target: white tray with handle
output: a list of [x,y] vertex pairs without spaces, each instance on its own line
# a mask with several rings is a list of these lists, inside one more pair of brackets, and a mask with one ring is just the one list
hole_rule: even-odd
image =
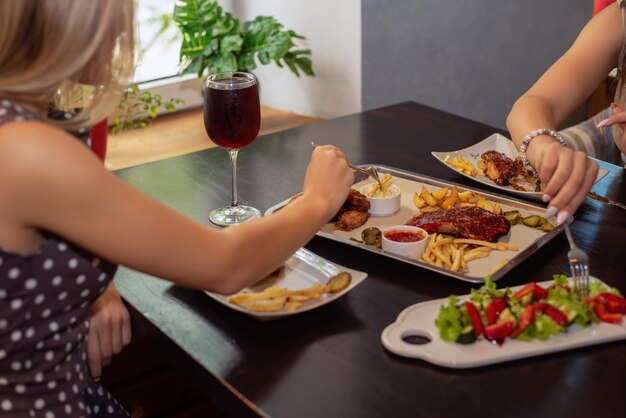
[[[386,327],[381,335],[382,344],[388,350],[400,356],[419,359],[441,366],[452,368],[473,368],[582,347],[626,339],[626,319],[620,324],[599,323],[584,327],[573,325],[565,332],[545,340],[524,341],[507,338],[502,345],[492,343],[482,337],[474,343],[466,345],[445,341],[440,338],[435,322],[442,304],[448,304],[448,297],[416,304],[408,307],[401,312],[395,322]],[[412,337],[431,341],[421,344],[407,343]],[[553,285],[552,281],[539,283],[543,288]],[[460,303],[467,300],[469,295],[459,296]],[[512,287],[516,291],[524,286]]]

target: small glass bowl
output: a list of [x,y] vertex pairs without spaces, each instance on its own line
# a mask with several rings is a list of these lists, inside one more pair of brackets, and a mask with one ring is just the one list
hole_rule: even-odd
[[[406,225],[390,226],[382,230],[382,249],[412,259],[419,259],[427,244],[428,234],[424,229],[418,227]],[[414,236],[415,240],[409,240],[411,235]]]
[[370,197],[368,194],[374,183],[370,183],[362,187],[360,191],[363,194],[368,198],[370,205],[369,213],[373,216],[388,216],[393,214],[400,210],[401,202],[401,191],[399,187],[395,185],[390,185],[384,197],[377,197],[377,195]]

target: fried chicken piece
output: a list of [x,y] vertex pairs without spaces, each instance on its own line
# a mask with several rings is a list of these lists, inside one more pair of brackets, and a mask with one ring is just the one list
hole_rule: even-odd
[[362,212],[368,212],[371,206],[369,201],[367,197],[363,194],[356,190],[351,189],[344,205],[350,208],[349,210],[354,210]]
[[356,190],[351,189],[346,200],[340,209],[330,222],[334,222],[338,230],[350,231],[363,225],[369,218],[370,203],[366,196]]
[[[350,231],[363,225],[369,218],[370,203],[366,196],[356,190],[351,189],[346,200],[340,209],[331,220],[330,222],[334,222],[337,229],[345,231]],[[301,193],[294,196],[289,200],[288,205],[301,196]]]
[[369,213],[355,210],[349,210],[340,214],[336,222],[335,223],[335,227],[340,230],[346,231],[350,231],[361,226],[366,223],[369,217]]

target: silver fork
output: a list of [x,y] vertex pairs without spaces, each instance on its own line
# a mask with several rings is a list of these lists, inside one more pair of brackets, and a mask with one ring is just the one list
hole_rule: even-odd
[[583,250],[576,245],[568,225],[565,223],[565,231],[569,242],[570,248],[568,255],[571,274],[574,284],[574,292],[581,298],[589,296],[589,257]]
[[[378,182],[380,186],[382,190],[382,184],[377,170],[373,166],[369,166],[365,168],[358,167],[353,165],[349,164],[349,167],[355,171],[357,171],[365,174],[371,177],[377,182]],[[317,145],[314,141],[310,141],[313,148],[317,147]]]

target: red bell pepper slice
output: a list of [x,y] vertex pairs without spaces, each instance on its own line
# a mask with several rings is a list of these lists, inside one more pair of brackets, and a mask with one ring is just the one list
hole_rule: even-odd
[[478,310],[473,302],[467,301],[466,300],[465,304],[469,317],[472,322],[474,329],[474,333],[476,337],[480,336],[483,332],[483,326],[482,319]]
[[566,315],[561,311],[557,308],[549,304],[545,303],[535,303],[533,306],[535,311],[541,312],[547,315],[557,324],[565,327],[568,323],[568,319]]
[[525,308],[519,321],[517,326],[513,332],[511,333],[511,337],[514,338],[521,334],[523,332],[533,323],[535,315],[534,316],[535,309],[533,305],[529,305],[525,307]]
[[539,301],[547,297],[547,291],[540,286],[536,282],[531,282],[525,286],[513,295],[513,298],[517,300],[521,299],[532,292],[534,301]]
[[609,313],[601,303],[594,303],[593,310],[596,315],[601,321],[609,323],[621,323],[622,321],[623,315],[619,313]]
[[506,300],[501,298],[494,298],[485,310],[488,325],[492,325],[496,322],[499,316],[506,307],[507,305]]
[[485,327],[484,332],[486,338],[491,341],[495,341],[500,344],[501,344],[504,339],[511,334],[515,325],[513,321],[507,321],[507,322],[492,324]]

